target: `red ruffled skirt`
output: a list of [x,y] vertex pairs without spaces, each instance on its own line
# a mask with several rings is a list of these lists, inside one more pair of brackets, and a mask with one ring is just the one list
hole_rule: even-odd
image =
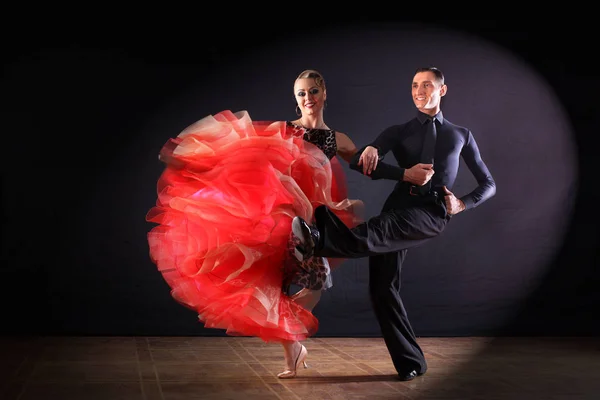
[[295,303],[282,290],[285,266],[291,256],[288,247],[293,216],[298,215],[309,221],[313,219],[313,209],[322,204],[327,205],[350,226],[359,222],[360,202],[347,200],[342,171],[336,159],[329,160],[317,147],[291,134],[284,121],[252,121],[247,112],[224,111],[196,122],[165,144],[160,153],[160,159],[167,165],[159,179],[157,204],[147,213],[146,220],[157,224],[148,234],[150,256],[171,289],[174,299],[197,312],[205,327],[223,329],[231,336],[256,336],[266,341],[303,340],[317,332],[318,321],[313,314]]

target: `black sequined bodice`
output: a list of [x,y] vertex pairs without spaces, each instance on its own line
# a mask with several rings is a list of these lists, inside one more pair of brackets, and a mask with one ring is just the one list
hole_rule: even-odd
[[294,137],[302,135],[304,140],[315,145],[324,152],[328,159],[332,159],[337,153],[337,147],[335,131],[330,129],[319,129],[305,128],[294,124],[287,120],[287,126],[293,130]]

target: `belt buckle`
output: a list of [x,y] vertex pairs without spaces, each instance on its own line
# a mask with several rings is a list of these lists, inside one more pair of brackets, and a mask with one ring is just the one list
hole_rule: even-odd
[[409,195],[413,196],[417,196],[421,194],[417,192],[413,192],[413,189],[418,190],[416,185],[411,185],[409,191]]

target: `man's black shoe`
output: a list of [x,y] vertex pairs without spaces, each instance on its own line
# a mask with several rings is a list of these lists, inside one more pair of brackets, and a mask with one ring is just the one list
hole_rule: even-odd
[[319,233],[317,229],[310,226],[301,217],[295,216],[292,222],[292,232],[298,239],[300,243],[295,250],[295,256],[301,262],[312,257],[314,252],[314,248],[319,239]]
[[398,379],[401,381],[408,381],[412,380],[418,376],[420,376],[424,374],[424,372],[422,373],[417,373],[417,371],[415,370],[413,370],[406,374],[400,374],[398,375]]

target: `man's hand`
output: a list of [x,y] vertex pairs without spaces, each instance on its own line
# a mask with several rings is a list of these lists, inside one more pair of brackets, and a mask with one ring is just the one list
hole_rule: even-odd
[[363,174],[370,175],[372,171],[376,169],[378,161],[378,152],[377,148],[371,146],[367,146],[363,151],[361,155],[359,160],[358,165],[363,167]]
[[434,175],[433,164],[429,164],[419,163],[410,168],[405,170],[403,180],[418,186],[422,186],[426,184],[432,177]]
[[446,195],[444,197],[447,211],[449,215],[454,215],[465,210],[466,206],[465,206],[464,202],[456,197],[446,186],[442,186]]

